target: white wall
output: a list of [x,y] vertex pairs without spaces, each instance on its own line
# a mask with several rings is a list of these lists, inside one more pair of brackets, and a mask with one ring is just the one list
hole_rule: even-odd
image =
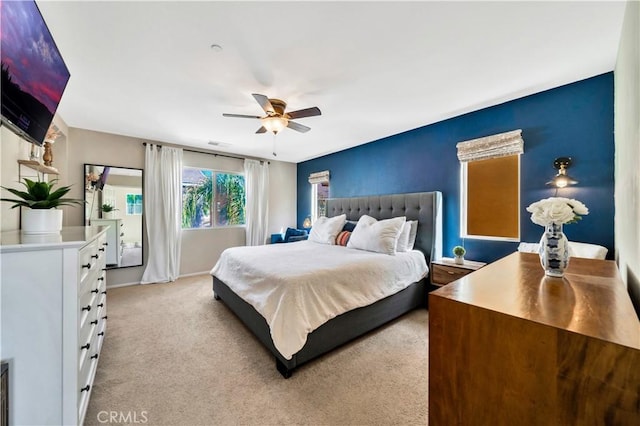
[[[3,124],[0,128],[0,186],[18,189],[25,189],[19,182],[21,178],[27,177],[38,180],[38,173],[27,167],[18,165],[17,160],[28,160],[32,144],[21,138]],[[47,176],[48,180],[59,179],[58,185],[67,185],[64,175],[65,167],[57,162],[57,154],[65,152],[68,128],[65,122],[58,116],[54,116],[53,122],[62,133],[53,146],[54,163],[53,167],[58,168],[61,174],[60,176],[53,175]],[[19,208],[11,209],[11,203],[1,202],[0,207],[0,231],[19,230]],[[15,197],[7,191],[1,190],[2,197]],[[65,211],[73,207],[62,207]]]
[[[140,139],[76,128],[67,128],[61,124],[68,133],[54,144],[54,167],[58,168],[60,184],[73,186],[68,196],[82,199],[84,195],[84,163],[144,169],[144,148]],[[244,244],[244,227],[217,230],[191,231],[185,232],[182,249],[181,275],[210,271],[224,248]],[[296,164],[271,161],[270,207],[269,228],[270,232],[279,232],[281,226],[295,226],[296,210]],[[16,187],[18,179],[18,159],[27,159],[29,144],[2,126],[2,142],[0,146],[0,162],[1,166],[0,185],[5,186]],[[210,167],[217,164],[219,170],[236,171],[243,171],[242,161],[204,154],[185,153],[185,157],[195,166]],[[132,267],[110,270],[106,273],[109,286],[114,285],[139,282],[145,267]],[[1,203],[0,215],[1,231],[18,229],[19,223],[17,211],[10,211],[8,203]],[[79,207],[65,207],[64,220],[65,226],[83,226],[83,209]],[[145,260],[150,249],[145,231],[143,238]],[[7,191],[3,191],[3,196],[8,195]]]
[[614,75],[615,81],[615,240],[615,251],[621,274],[628,287],[636,306],[636,310],[640,313],[640,167],[640,96],[640,2],[630,0],[627,4],[621,38]]
[[[183,231],[182,245],[181,274],[190,274],[210,271],[224,249],[233,246],[240,246],[245,244],[245,227],[230,227],[226,228],[200,229]],[[275,161],[270,161],[269,168],[270,172],[269,217],[269,233],[276,233],[280,231],[281,226],[295,226],[296,216],[296,177],[297,169],[295,164]],[[244,173],[244,167],[243,160],[198,153],[185,152],[183,158],[184,166],[202,167],[220,171]]]
[[[5,126],[2,126],[0,130],[0,163],[2,166],[0,170],[0,185],[6,187],[20,189],[19,180],[19,171],[17,159],[28,159],[28,147],[30,144],[19,137]],[[0,205],[0,229],[9,231],[19,229],[19,208],[11,209],[11,204],[3,201]],[[7,191],[1,190],[2,197],[14,198],[12,194]]]
[[[84,163],[144,169],[144,148],[140,139],[68,127],[59,118],[54,121],[67,135],[57,140],[53,148],[54,158],[53,165],[61,173],[57,177],[62,185],[73,185],[68,197],[83,199],[84,194]],[[245,227],[184,231],[180,274],[185,275],[209,271],[225,248],[245,244]],[[296,164],[270,160],[270,196],[269,233],[279,232],[281,227],[295,226],[296,216]],[[2,125],[0,151],[0,185],[16,188],[19,176],[17,159],[27,159],[30,145]],[[218,156],[185,152],[185,165],[213,168],[217,170],[243,172],[243,161]],[[109,270],[107,278],[109,286],[140,282],[144,266]],[[2,202],[0,206],[0,231],[19,229],[18,209],[10,210],[10,204]],[[83,209],[79,207],[64,207],[64,226],[83,226]],[[150,248],[144,231],[143,241],[146,260]],[[3,197],[11,195],[3,190]]]

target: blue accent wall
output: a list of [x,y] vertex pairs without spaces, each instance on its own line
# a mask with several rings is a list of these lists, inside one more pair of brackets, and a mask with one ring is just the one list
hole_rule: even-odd
[[[554,195],[554,189],[545,185],[557,172],[552,163],[556,157],[568,156],[574,159],[568,173],[579,181],[577,185],[559,190],[558,196],[579,199],[591,210],[578,224],[565,225],[564,232],[570,240],[599,244],[609,248],[608,258],[613,258],[614,240],[614,103],[614,79],[612,72],[483,109],[297,164],[297,224],[300,228],[304,218],[310,214],[310,185],[307,180],[310,173],[325,170],[330,170],[330,197],[345,197],[441,190],[444,199],[443,238],[443,253],[450,256],[453,246],[460,244],[460,164],[457,158],[456,143],[462,141],[522,128],[525,152],[521,157],[521,242],[538,242],[544,228],[532,223],[526,208],[532,202]],[[518,243],[465,239],[468,259],[490,262],[514,252]]]

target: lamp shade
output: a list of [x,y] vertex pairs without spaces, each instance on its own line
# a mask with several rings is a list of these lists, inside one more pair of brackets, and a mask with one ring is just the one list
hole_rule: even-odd
[[307,229],[311,228],[312,224],[311,222],[311,218],[309,216],[305,218],[303,224],[303,228]]
[[288,125],[288,121],[286,118],[277,116],[272,116],[270,117],[266,117],[261,119],[262,125],[269,131],[276,134],[282,130]]
[[570,185],[574,185],[578,183],[578,181],[568,175],[566,170],[571,164],[571,158],[567,157],[561,157],[556,159],[555,159],[553,164],[556,169],[558,169],[558,173],[548,182],[545,184],[559,188],[563,188]]

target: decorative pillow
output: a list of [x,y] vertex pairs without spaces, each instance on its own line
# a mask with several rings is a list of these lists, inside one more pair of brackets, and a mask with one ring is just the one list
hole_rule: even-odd
[[336,245],[345,246],[347,246],[347,244],[349,240],[352,233],[352,232],[344,230],[340,232],[336,238]]
[[345,222],[345,223],[342,230],[345,231],[353,232],[357,223],[357,221],[349,221],[349,220]]
[[338,234],[342,229],[346,220],[346,214],[330,218],[324,217],[319,217],[313,225],[308,241],[312,241],[324,244],[335,245],[335,240]]
[[363,215],[358,222],[347,244],[347,247],[359,249],[393,255],[395,254],[397,242],[406,220],[404,216],[387,219],[379,221],[367,215]]
[[293,237],[299,237],[308,235],[306,230],[301,230],[293,228],[288,227],[285,233],[284,240],[284,242],[289,242],[292,236]]
[[402,229],[402,231],[398,239],[396,250],[398,252],[405,252],[413,249],[417,233],[417,221],[406,221]]

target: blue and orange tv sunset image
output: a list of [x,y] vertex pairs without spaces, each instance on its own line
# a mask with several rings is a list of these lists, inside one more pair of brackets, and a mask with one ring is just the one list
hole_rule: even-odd
[[8,121],[32,142],[42,143],[66,87],[70,74],[64,62],[37,6],[34,1],[0,1],[0,19],[1,85],[2,83],[1,108],[3,121]]

